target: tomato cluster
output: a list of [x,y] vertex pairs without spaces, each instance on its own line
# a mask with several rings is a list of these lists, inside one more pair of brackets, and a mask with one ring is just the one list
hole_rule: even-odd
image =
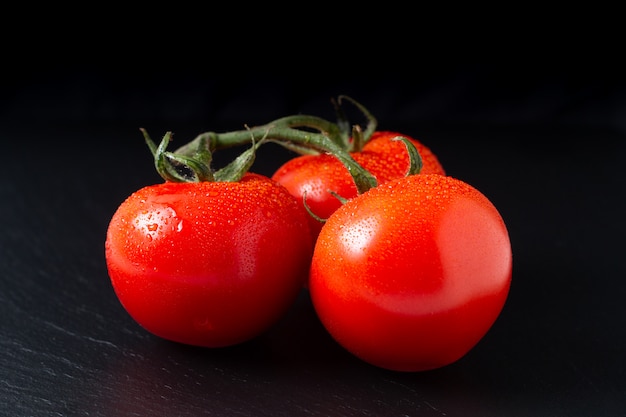
[[[436,155],[424,144],[399,132],[378,131],[372,117],[366,131],[353,128],[351,132],[316,117],[284,117],[261,128],[219,135],[207,132],[175,152],[167,152],[168,134],[158,146],[143,132],[164,183],[144,187],[127,198],[113,215],[106,235],[105,254],[111,283],[124,309],[146,330],[164,339],[205,347],[223,347],[245,342],[268,330],[288,310],[301,290],[308,291],[318,318],[338,344],[368,364],[396,371],[420,371],[443,367],[460,359],[480,341],[498,318],[509,293],[512,271],[512,255],[508,232],[500,213],[485,195],[462,180],[448,176]],[[268,139],[302,152],[279,168],[271,178],[250,172],[255,149]],[[220,148],[246,142],[253,145],[227,167],[213,172],[210,165],[212,153]],[[319,129],[318,135],[297,128],[302,126]]]

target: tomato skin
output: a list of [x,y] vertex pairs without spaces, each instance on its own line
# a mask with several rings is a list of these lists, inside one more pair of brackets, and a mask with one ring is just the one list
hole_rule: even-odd
[[112,285],[122,305],[135,321],[151,333],[168,340],[197,346],[220,347],[237,344],[255,337],[273,325],[295,300],[308,271],[312,249],[308,235],[307,214],[284,188],[266,177],[249,173],[239,182],[164,183],[143,188],[132,194],[118,207],[109,225],[105,246],[106,261]]
[[[284,185],[298,201],[302,201],[306,191],[306,203],[314,214],[323,219],[327,218],[343,204],[327,190],[331,190],[348,200],[357,196],[357,188],[345,166],[335,157],[328,154],[298,156],[286,162],[272,175],[272,179]],[[409,167],[409,159],[406,147],[401,141],[392,141],[391,139],[398,136],[406,137],[415,145],[423,160],[422,174],[438,174],[445,175],[445,170],[434,153],[420,141],[403,134],[391,131],[376,131],[360,152],[352,152],[351,157],[376,178],[379,184],[393,179],[405,176]],[[324,224],[310,216],[309,225],[315,239]]]
[[457,361],[473,348],[489,330],[501,312],[509,292],[512,273],[512,252],[507,228],[497,209],[482,193],[459,179],[438,175],[416,175],[383,184],[346,203],[332,215],[322,229],[315,246],[310,273],[309,290],[314,307],[322,323],[337,342],[356,356],[375,366],[397,371],[420,371],[439,368]]

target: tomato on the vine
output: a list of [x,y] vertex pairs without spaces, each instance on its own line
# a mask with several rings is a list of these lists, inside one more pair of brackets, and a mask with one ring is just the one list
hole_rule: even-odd
[[111,281],[120,302],[134,320],[150,332],[165,339],[182,343],[207,347],[222,347],[244,342],[269,329],[294,302],[307,275],[312,251],[307,222],[307,214],[285,188],[265,176],[247,173],[238,181],[167,182],[142,188],[129,196],[119,207],[113,216],[107,232],[106,245],[106,261]]
[[[327,152],[314,155],[301,155],[289,160],[277,169],[271,178],[284,186],[304,205],[303,199],[306,198],[306,204],[314,215],[323,219],[327,218],[343,204],[329,190],[346,199],[355,198],[358,193],[353,178],[340,160]],[[433,151],[420,141],[403,134],[391,131],[375,131],[360,151],[349,153],[354,160],[375,177],[379,184],[406,175],[409,165],[409,157],[403,142],[391,140],[396,137],[404,137],[410,140],[419,152],[423,163],[420,174],[445,174],[445,170]],[[308,221],[314,238],[318,235],[323,223],[311,216]]]
[[331,215],[322,228],[316,243],[310,271],[309,288],[314,307],[321,321],[333,338],[347,350],[366,362],[379,367],[399,371],[422,371],[446,366],[465,356],[483,337],[492,326],[502,310],[509,291],[512,273],[512,254],[508,232],[500,213],[485,195],[465,182],[448,176],[427,174],[409,176],[382,184],[348,201]]

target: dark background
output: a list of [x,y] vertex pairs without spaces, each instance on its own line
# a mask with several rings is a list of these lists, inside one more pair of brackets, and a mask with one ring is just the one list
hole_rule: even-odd
[[[202,42],[189,44],[171,39],[165,22],[143,20],[139,37],[110,43],[115,26],[91,36],[88,48],[80,45],[81,29],[45,36],[20,47],[22,53],[5,55],[0,93],[0,141],[3,159],[0,171],[0,414],[8,416],[47,415],[245,416],[276,415],[379,416],[626,416],[624,235],[626,132],[626,84],[618,55],[591,47],[580,50],[581,43],[563,34],[552,40],[541,53],[518,39],[493,48],[485,59],[475,54],[472,41],[433,47],[432,42],[444,29],[399,45],[387,26],[387,38],[357,44],[298,38],[294,29],[275,38],[233,45],[228,34],[206,31]],[[160,181],[138,128],[145,127],[155,139],[171,129],[180,145],[203,131],[239,130],[291,114],[304,113],[335,119],[330,99],[341,94],[351,95],[376,115],[381,129],[399,131],[424,141],[439,157],[448,173],[477,187],[495,203],[509,227],[514,257],[513,286],[503,313],[487,336],[461,361],[436,371],[411,374],[389,372],[363,364],[335,345],[318,322],[305,292],[276,328],[252,342],[226,349],[206,350],[172,344],[147,334],[130,319],[115,297],[107,277],[102,247],[108,222],[119,203],[137,188]],[[253,169],[270,175],[291,154],[269,144],[261,150]],[[286,46],[287,37],[298,46]],[[394,36],[407,38],[407,30]]]

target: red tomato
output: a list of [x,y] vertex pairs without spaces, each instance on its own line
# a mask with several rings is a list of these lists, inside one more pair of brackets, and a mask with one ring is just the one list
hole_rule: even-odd
[[330,217],[322,229],[315,246],[310,273],[309,289],[314,307],[322,323],[338,343],[362,360],[379,367],[399,371],[418,371],[438,368],[455,362],[473,348],[491,327],[499,315],[508,295],[512,272],[512,253],[507,229],[497,209],[482,193],[466,183],[454,178],[440,175],[413,175],[378,186],[347,202]]
[[122,305],[132,317],[149,332],[166,339],[187,344],[210,347],[222,347],[246,341],[262,333],[275,323],[295,300],[307,275],[312,251],[307,222],[307,214],[283,187],[267,178],[254,174],[246,174],[240,182],[163,183],[140,189],[123,202],[113,216],[108,229],[106,241],[106,259],[111,282]]
[[[285,186],[298,201],[303,201],[303,196],[306,192],[306,203],[314,214],[324,220],[343,204],[327,190],[331,190],[346,199],[357,197],[357,189],[352,178],[340,160],[329,154],[299,156],[286,162],[273,174],[272,179]],[[374,176],[380,184],[389,180],[405,176],[409,167],[409,157],[405,145],[400,141],[391,141],[393,137],[402,136],[411,140],[418,150],[423,161],[422,174],[446,174],[435,154],[421,142],[402,134],[388,131],[379,131],[374,133],[360,152],[351,152],[353,159]],[[323,223],[311,216],[309,220],[309,224],[314,238],[318,235]]]

